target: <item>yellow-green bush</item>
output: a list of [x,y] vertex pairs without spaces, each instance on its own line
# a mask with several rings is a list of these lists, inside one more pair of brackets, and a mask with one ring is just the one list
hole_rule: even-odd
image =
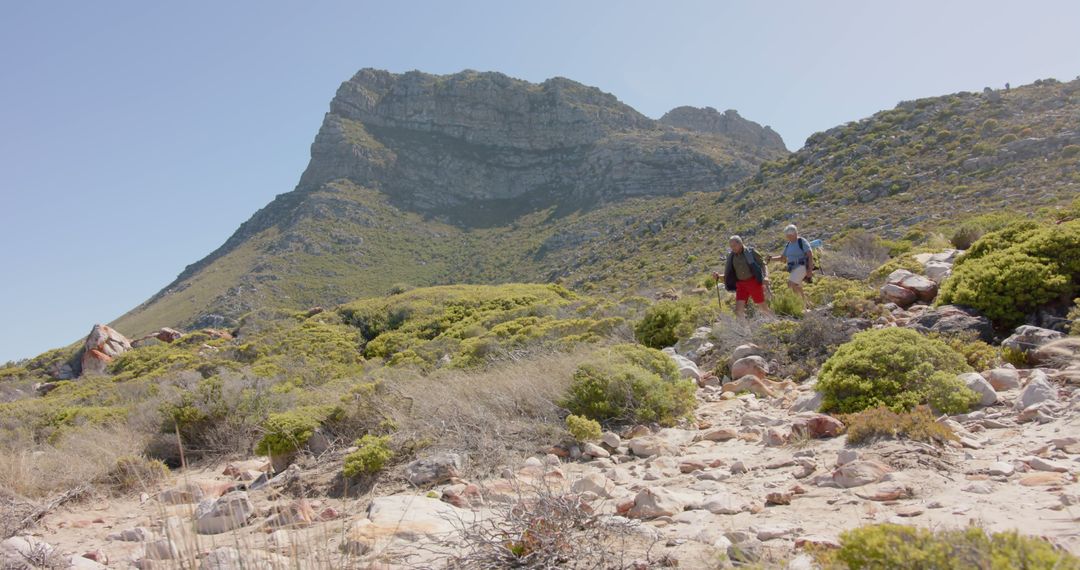
[[573,414],[601,421],[657,422],[666,425],[672,425],[679,419],[690,415],[696,403],[694,383],[680,378],[672,359],[660,351],[638,345],[622,344],[602,350],[577,368],[563,406]]
[[576,441],[581,442],[593,441],[599,439],[602,434],[601,426],[597,421],[580,416],[571,414],[566,419],[567,430]]
[[263,424],[264,434],[262,438],[258,443],[255,450],[257,454],[269,456],[286,455],[300,448],[314,435],[314,431],[326,421],[339,413],[340,409],[330,406],[305,406],[284,412],[271,414]]
[[163,462],[145,457],[132,455],[119,457],[115,464],[104,477],[104,482],[120,491],[126,492],[152,489],[161,481],[167,477],[169,470]]
[[796,294],[784,285],[782,289],[775,290],[769,300],[769,306],[776,315],[798,318],[802,318],[805,307],[801,297]]
[[897,411],[911,410],[916,406],[926,404],[942,413],[962,413],[977,401],[978,397],[957,378],[957,374],[971,370],[963,356],[939,340],[928,338],[910,329],[887,328],[865,331],[854,335],[850,341],[840,346],[822,367],[817,387],[823,395],[822,411],[831,412],[852,413],[875,407],[884,406]]
[[959,335],[942,335],[932,332],[928,337],[938,339],[948,344],[950,348],[963,355],[969,366],[977,371],[983,371],[995,367],[1001,359],[1000,351],[995,347],[977,338],[975,334]]
[[1023,536],[1014,531],[993,534],[974,526],[961,530],[932,530],[904,525],[882,524],[861,527],[841,533],[839,550],[819,552],[819,561],[826,570],[851,569],[902,568],[912,570],[968,569],[973,570],[1074,570],[1080,567],[1080,559],[1066,552],[1057,550],[1050,544],[1038,538]]
[[358,447],[357,451],[345,455],[342,474],[346,477],[350,478],[360,475],[370,475],[378,472],[394,457],[394,453],[389,444],[390,436],[378,436],[367,434],[355,441],[354,445]]
[[927,407],[920,406],[909,412],[897,413],[885,407],[872,408],[853,414],[847,414],[840,417],[846,427],[847,443],[852,444],[866,443],[880,439],[907,439],[921,442],[942,444],[959,438],[946,426],[937,422],[935,417]]

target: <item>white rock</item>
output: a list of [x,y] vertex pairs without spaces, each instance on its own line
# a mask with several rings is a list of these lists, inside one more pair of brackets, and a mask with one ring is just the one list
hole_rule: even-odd
[[1021,388],[1019,373],[1015,369],[1009,368],[997,368],[988,372],[988,380],[995,390],[1000,391],[1004,391]]
[[615,490],[615,483],[607,477],[598,473],[590,473],[574,482],[572,486],[572,491],[576,493],[581,493],[590,492],[599,497],[606,498],[611,498]]
[[642,457],[649,457],[657,455],[675,455],[677,452],[677,447],[669,441],[656,436],[645,436],[631,439],[628,443],[629,448],[635,456]]
[[971,372],[958,375],[960,379],[970,389],[979,395],[979,400],[978,405],[984,407],[992,405],[998,401],[997,393],[991,384],[980,374]]
[[620,436],[613,432],[608,431],[603,433],[602,438],[602,443],[606,445],[612,449],[617,449],[621,446],[622,442]]
[[744,512],[748,512],[752,509],[750,503],[738,496],[725,491],[721,491],[712,495],[708,496],[701,506],[705,510],[717,515],[733,515]]
[[1049,383],[1045,374],[1041,371],[1034,371],[1030,379],[1017,400],[1015,405],[1016,409],[1021,411],[1033,405],[1048,401],[1057,401],[1057,389]]
[[582,452],[584,456],[597,458],[606,458],[610,456],[609,452],[600,446],[587,441],[586,443],[582,444]]
[[1064,464],[1056,461],[1044,459],[1040,457],[1032,457],[1026,459],[1026,463],[1033,469],[1041,471],[1060,472],[1068,472],[1069,468]]
[[649,519],[664,516],[672,516],[683,511],[684,505],[682,498],[670,490],[662,487],[646,488],[640,491],[635,498],[633,506],[627,514],[630,518],[643,519]]
[[196,507],[195,518],[195,531],[200,534],[220,534],[244,526],[253,515],[255,510],[246,492],[240,491],[236,491],[225,494],[216,499],[208,499],[203,501]]

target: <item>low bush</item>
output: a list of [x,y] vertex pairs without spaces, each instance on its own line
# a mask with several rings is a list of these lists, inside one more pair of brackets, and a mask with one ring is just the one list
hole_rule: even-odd
[[1001,357],[1000,351],[995,347],[977,338],[974,333],[953,335],[943,335],[932,332],[929,337],[941,340],[954,350],[962,355],[970,367],[978,372],[990,369],[1000,363]]
[[103,482],[122,492],[141,491],[155,488],[157,484],[166,478],[169,471],[163,462],[137,455],[126,455],[118,458],[114,466],[103,478]]
[[368,434],[355,441],[354,445],[359,448],[355,451],[345,455],[342,474],[348,479],[360,475],[370,475],[381,471],[387,462],[394,458],[394,453],[389,444],[390,436],[377,436]]
[[566,419],[566,425],[569,432],[574,439],[579,442],[583,442],[592,441],[600,439],[602,432],[600,424],[594,420],[571,414]]
[[904,269],[917,274],[922,272],[924,268],[923,264],[916,260],[913,253],[904,253],[891,259],[874,270],[869,276],[871,281],[876,282],[882,282],[893,272],[899,269]]
[[679,330],[683,328],[682,324],[691,318],[692,308],[688,303],[682,302],[662,301],[648,308],[640,321],[634,327],[635,338],[641,343],[648,347],[659,349],[674,345],[679,339]]
[[255,450],[258,455],[273,456],[286,455],[295,451],[305,444],[314,434],[315,430],[341,410],[330,406],[303,406],[284,412],[271,414],[263,424],[264,434],[256,446]]
[[819,562],[824,569],[838,569],[903,568],[911,570],[937,570],[946,568],[1008,570],[1015,569],[1038,570],[1063,570],[1080,568],[1080,559],[1064,551],[1057,550],[1049,543],[1038,538],[1023,536],[1014,531],[999,533],[990,533],[978,527],[972,526],[962,530],[932,530],[910,526],[891,524],[883,524],[860,527],[840,534],[840,548],[834,551],[823,551],[818,554]]
[[1059,273],[1052,264],[1017,250],[1010,249],[990,253],[973,262],[957,267],[950,279],[945,282],[938,297],[938,303],[968,306],[974,308],[990,319],[1000,328],[1010,328],[1023,321],[1024,317],[1046,303],[1059,299],[1073,290],[1070,277]]
[[673,425],[678,419],[690,416],[695,404],[695,385],[691,381],[680,378],[673,361],[660,351],[638,345],[620,344],[600,351],[576,369],[563,406],[573,414],[601,421],[630,421],[638,423],[657,422],[664,425]]
[[887,328],[865,331],[854,335],[852,340],[840,346],[822,367],[817,385],[823,396],[822,411],[830,412],[853,413],[883,405],[895,411],[908,411],[919,405],[927,404],[941,413],[962,413],[977,401],[977,395],[969,389],[957,378],[957,374],[971,370],[963,356],[941,341],[929,338],[909,329]]
[[840,419],[846,424],[847,443],[857,445],[883,439],[905,439],[929,443],[942,444],[959,438],[946,426],[937,422],[930,410],[924,406],[920,406],[909,412],[897,413],[885,407],[872,408],[853,414],[842,415]]
[[805,307],[801,298],[788,288],[785,283],[782,289],[774,291],[769,301],[769,306],[776,315],[797,318],[802,318]]

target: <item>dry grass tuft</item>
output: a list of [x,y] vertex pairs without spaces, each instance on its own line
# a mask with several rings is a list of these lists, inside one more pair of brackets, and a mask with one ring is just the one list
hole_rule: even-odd
[[905,439],[927,443],[940,444],[958,439],[956,435],[946,426],[937,422],[928,408],[921,406],[908,413],[897,413],[884,407],[874,408],[840,417],[847,427],[847,443],[852,444],[862,444],[884,439]]
[[0,444],[0,488],[22,497],[37,498],[67,491],[90,482],[108,482],[111,474],[116,473],[118,459],[139,457],[145,445],[147,437],[124,427],[85,427],[70,430],[57,443],[34,445],[24,441],[5,441]]

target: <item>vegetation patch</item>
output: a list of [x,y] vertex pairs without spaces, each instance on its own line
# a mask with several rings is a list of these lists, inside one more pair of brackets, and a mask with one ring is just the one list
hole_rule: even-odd
[[961,530],[931,530],[905,525],[883,524],[861,527],[841,533],[839,550],[820,552],[819,561],[825,569],[903,568],[912,570],[965,569],[994,569],[1062,570],[1080,568],[1080,559],[1066,552],[1057,549],[1042,539],[1024,536],[1016,532],[991,533],[974,526]]
[[571,413],[600,421],[631,422],[642,423],[655,422],[665,425],[672,425],[679,419],[689,417],[696,405],[695,386],[691,381],[680,378],[673,361],[660,351],[638,345],[620,344],[601,350],[576,370],[567,396],[563,404]]
[[938,299],[938,304],[957,304],[973,307],[992,320],[998,328],[1007,329],[1021,323],[1026,315],[1049,303],[1073,298],[1080,289],[1080,219],[1056,224],[1040,224],[1033,222],[1017,222],[995,232],[988,233],[973,244],[969,250],[957,260],[952,277],[944,283]]
[[356,440],[353,445],[359,448],[344,457],[343,475],[348,478],[364,475],[372,475],[382,470],[386,463],[394,457],[394,453],[390,446],[390,437],[367,434]]
[[574,439],[579,442],[583,442],[594,441],[600,439],[602,432],[601,425],[595,420],[576,415],[570,414],[566,419],[567,430]]
[[847,442],[856,445],[884,439],[905,439],[936,444],[941,444],[959,439],[947,426],[937,422],[931,411],[926,406],[920,406],[909,412],[897,413],[885,407],[879,407],[841,416],[841,420],[846,424]]
[[898,411],[907,411],[926,403],[939,412],[952,414],[965,412],[978,400],[977,395],[963,384],[956,375],[971,370],[963,356],[941,341],[929,338],[909,329],[886,328],[860,332],[840,348],[823,364],[817,385],[823,396],[822,411],[830,412],[851,413],[882,406]]

